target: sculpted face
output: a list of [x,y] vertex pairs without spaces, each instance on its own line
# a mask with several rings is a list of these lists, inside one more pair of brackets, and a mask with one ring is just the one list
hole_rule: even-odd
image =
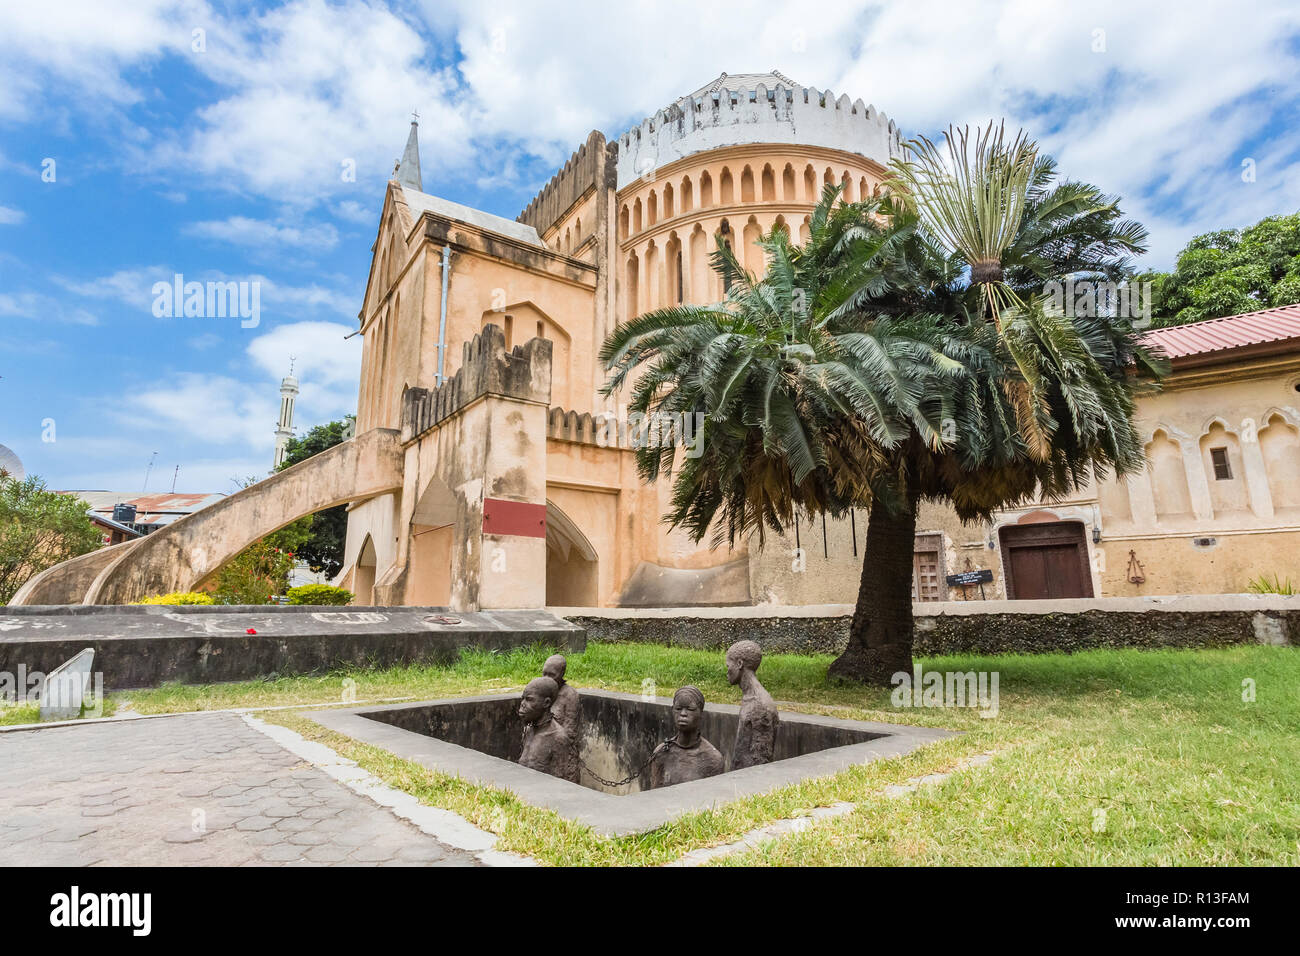
[[542,718],[549,710],[553,700],[539,688],[529,685],[524,691],[518,709],[518,715],[528,723],[533,723]]
[[676,725],[679,730],[691,733],[698,730],[702,715],[701,709],[691,700],[678,699],[673,705],[673,709]]
[[558,682],[564,678],[567,663],[564,657],[556,655],[549,658],[545,663],[542,672],[544,676],[552,679]]
[[733,685],[738,683],[743,670],[743,666],[736,656],[729,653],[726,656],[726,665],[728,682]]

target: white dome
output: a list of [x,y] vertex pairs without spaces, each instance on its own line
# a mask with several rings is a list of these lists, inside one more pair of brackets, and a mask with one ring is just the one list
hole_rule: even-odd
[[859,99],[851,102],[847,95],[797,86],[776,72],[721,77],[692,94],[678,100],[618,138],[617,188],[621,188],[665,165],[686,156],[728,146],[747,144],[797,144],[822,146],[859,154],[884,166],[902,153],[900,132],[889,117]]
[[26,477],[24,466],[16,454],[6,446],[0,445],[0,470],[7,472],[9,476],[18,480],[22,480]]

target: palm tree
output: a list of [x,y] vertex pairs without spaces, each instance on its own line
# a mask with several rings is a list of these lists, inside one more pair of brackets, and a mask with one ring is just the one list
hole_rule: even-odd
[[[992,135],[977,139],[978,162],[963,157],[965,138],[949,137],[966,169],[952,189],[936,166],[925,172],[926,144],[912,144],[917,166],[900,165],[892,195],[859,204],[837,203],[838,189],[828,186],[811,218],[809,240],[797,248],[782,229],[761,238],[769,268],[761,282],[743,269],[729,249],[721,245],[712,260],[729,291],[722,304],[661,309],[621,323],[602,346],[609,394],[630,384],[632,413],[706,413],[701,457],[679,459],[670,447],[637,451],[641,477],[673,481],[668,520],[701,541],[712,527],[714,545],[785,530],[799,513],[841,516],[851,507],[869,508],[865,558],[847,649],[830,668],[833,675],[887,685],[894,672],[911,669],[912,627],[911,581],[917,506],[924,500],[948,501],[963,520],[989,519],[994,511],[1041,495],[1060,495],[1084,485],[1092,474],[1125,474],[1142,466],[1143,452],[1132,426],[1136,380],[1131,370],[1160,371],[1123,320],[1056,315],[1008,281],[1023,269],[1051,276],[1056,255],[1095,246],[1064,227],[1082,221],[1095,235],[1109,222],[1089,213],[1081,196],[1070,215],[1046,213],[1047,181],[1034,182],[1040,166],[1032,145],[1019,136],[1009,148]],[[1011,227],[988,210],[936,212],[935,205],[991,202],[1015,213]],[[931,177],[928,191],[906,192],[924,174]]]

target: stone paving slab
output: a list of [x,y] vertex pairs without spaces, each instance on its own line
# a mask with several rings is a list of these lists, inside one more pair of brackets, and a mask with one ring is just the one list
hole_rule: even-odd
[[0,733],[0,865],[210,865],[221,866],[294,865],[478,865],[475,854],[444,844],[295,755],[233,714],[200,714]]

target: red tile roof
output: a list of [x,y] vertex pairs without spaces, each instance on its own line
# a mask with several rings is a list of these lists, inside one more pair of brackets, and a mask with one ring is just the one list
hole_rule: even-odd
[[1176,359],[1239,348],[1300,338],[1300,305],[1290,305],[1248,313],[1163,328],[1149,330],[1143,336],[1144,344],[1160,347],[1170,359]]

